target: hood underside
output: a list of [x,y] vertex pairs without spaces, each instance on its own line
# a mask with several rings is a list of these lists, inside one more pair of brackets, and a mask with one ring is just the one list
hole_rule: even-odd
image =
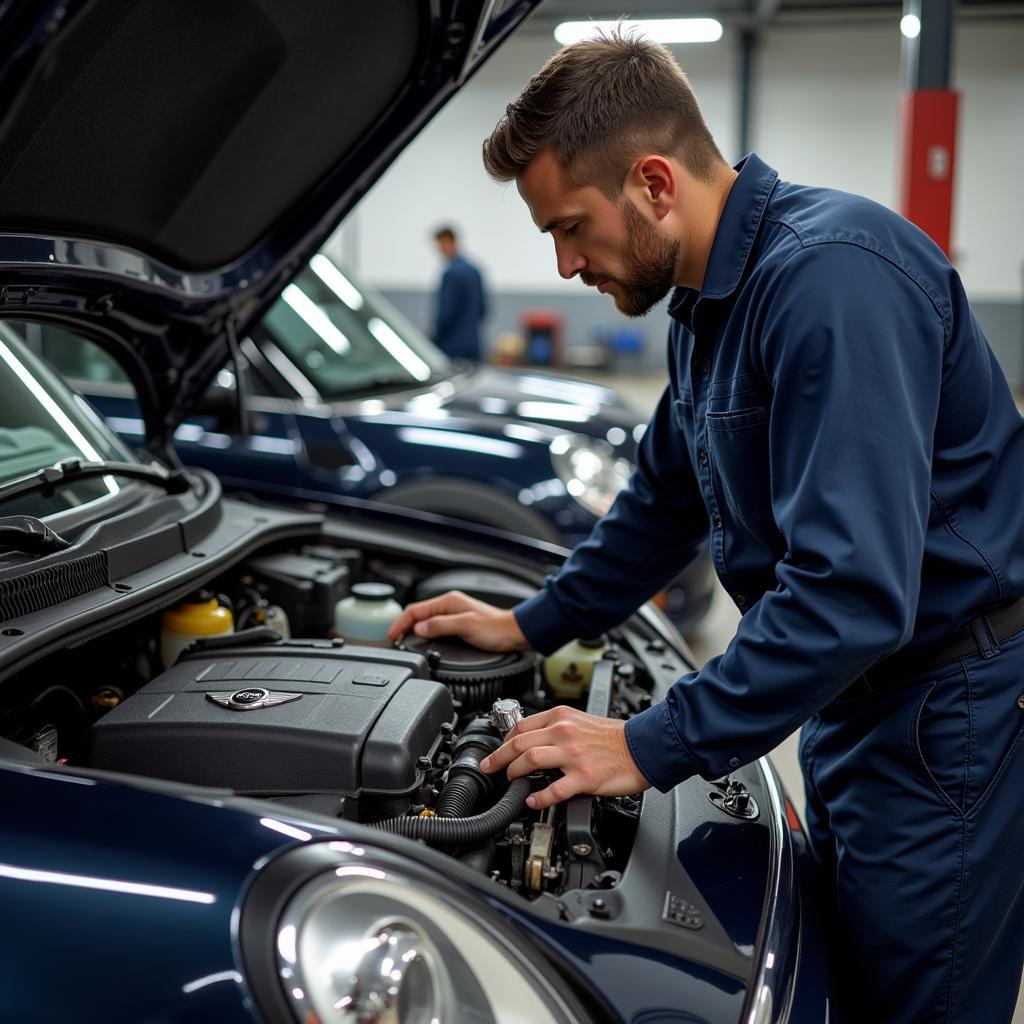
[[139,392],[150,448],[163,452],[175,427],[231,353],[232,342],[260,315],[396,155],[540,0],[380,0],[372,5],[322,0],[63,0],[0,0],[0,316],[56,320],[89,333],[123,362]]

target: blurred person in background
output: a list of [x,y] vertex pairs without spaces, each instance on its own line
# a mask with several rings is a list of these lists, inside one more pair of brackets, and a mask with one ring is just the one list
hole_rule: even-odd
[[444,225],[435,232],[434,237],[438,250],[447,263],[441,279],[438,293],[434,337],[436,344],[450,357],[479,361],[481,357],[480,324],[488,311],[482,276],[479,270],[460,253],[456,234],[453,228]]

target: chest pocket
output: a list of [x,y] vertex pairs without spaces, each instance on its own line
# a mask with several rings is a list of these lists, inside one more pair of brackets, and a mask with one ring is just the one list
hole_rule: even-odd
[[771,515],[770,467],[769,459],[768,414],[764,407],[752,406],[723,412],[708,412],[706,419],[709,444],[714,462],[714,467],[729,508],[738,518],[752,521],[766,519]]

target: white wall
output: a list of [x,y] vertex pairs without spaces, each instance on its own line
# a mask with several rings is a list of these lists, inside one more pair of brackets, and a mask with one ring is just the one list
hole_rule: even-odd
[[[767,32],[762,49],[753,145],[787,179],[860,193],[894,208],[898,204],[899,170],[900,36],[894,27],[792,28]],[[972,299],[1020,299],[1024,284],[1024,23],[966,23],[959,26],[954,54],[954,85],[961,93],[954,201],[953,254]]]
[[[466,250],[484,266],[491,288],[507,291],[580,292],[579,283],[562,281],[555,271],[550,241],[536,230],[514,186],[497,186],[483,174],[479,145],[524,84],[556,47],[553,40],[534,29],[512,39],[413,143],[356,209],[335,244],[366,279],[386,288],[432,289],[440,269],[431,238],[433,227],[448,220],[462,229]],[[765,33],[755,72],[753,146],[786,179],[856,191],[893,207],[898,195],[898,128],[900,85],[900,41],[895,15],[891,26],[774,27]],[[1020,300],[1024,284],[1024,23],[961,23],[956,41],[954,86],[962,92],[954,216],[954,251],[970,294],[977,299]],[[720,44],[675,48],[676,57],[690,76],[710,126],[727,158],[736,159],[738,61],[735,35],[728,32]]]
[[[438,224],[449,221],[461,228],[467,253],[477,257],[492,289],[544,292],[583,292],[578,282],[564,282],[556,273],[551,242],[536,229],[514,185],[499,185],[489,179],[481,166],[481,145],[510,102],[557,47],[550,35],[525,34],[508,42],[407,149],[348,218],[350,224],[342,229],[340,245],[350,263],[354,254],[362,277],[384,288],[431,288],[441,268],[433,247],[432,231]],[[725,139],[735,136],[734,47],[690,48],[676,55],[695,84],[712,130]]]

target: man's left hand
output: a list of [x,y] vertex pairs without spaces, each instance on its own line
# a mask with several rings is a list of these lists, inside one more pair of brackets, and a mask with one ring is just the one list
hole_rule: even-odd
[[487,774],[506,768],[509,780],[543,769],[561,769],[563,777],[528,798],[529,807],[543,809],[581,793],[598,796],[632,795],[648,789],[651,785],[638,768],[628,748],[623,721],[593,716],[565,705],[522,719],[508,735],[502,746],[480,764]]

